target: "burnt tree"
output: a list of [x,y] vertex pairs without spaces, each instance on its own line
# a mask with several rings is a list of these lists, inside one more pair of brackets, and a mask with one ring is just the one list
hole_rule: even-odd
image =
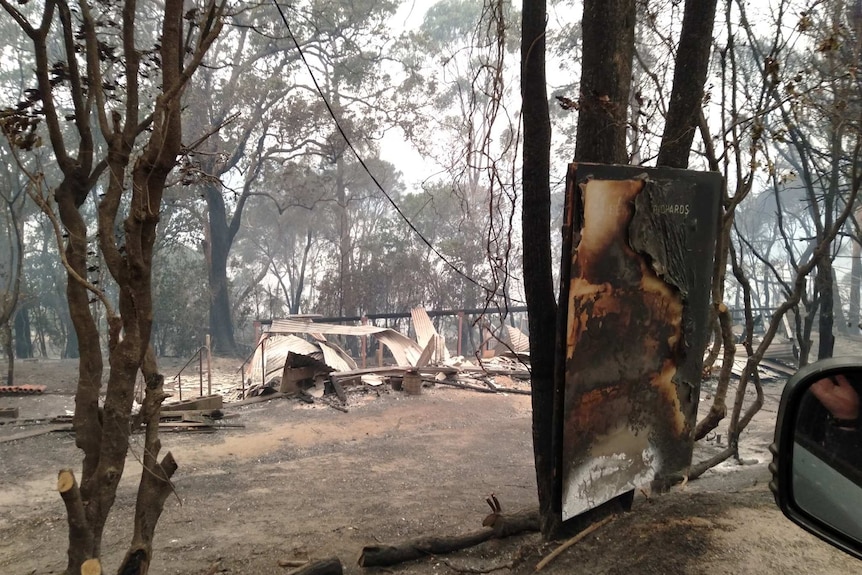
[[583,49],[575,161],[614,164],[625,164],[628,160],[626,144],[628,102],[631,88],[636,16],[636,2],[632,0],[585,0],[582,23]]
[[523,105],[524,139],[523,158],[523,189],[524,203],[522,212],[524,284],[527,304],[530,311],[529,332],[531,352],[531,372],[534,455],[543,532],[549,533],[555,529],[553,506],[554,496],[552,440],[553,429],[552,418],[541,416],[550,413],[554,400],[554,372],[557,308],[555,303],[552,270],[550,233],[550,185],[549,181],[551,133],[545,71],[545,35],[546,1],[540,0],[523,2],[521,60],[521,90]]
[[[169,452],[159,461],[158,412],[166,394],[149,344],[153,319],[152,262],[163,193],[182,147],[181,115],[183,90],[219,32],[223,7],[211,1],[190,11],[182,0],[168,0],[152,15],[132,1],[96,6],[84,1],[46,0],[34,26],[23,12],[7,0],[0,0],[0,5],[31,41],[35,56],[35,83],[17,108],[17,124],[4,123],[4,133],[24,153],[28,137],[43,120],[62,179],[56,188],[33,190],[31,196],[53,224],[67,276],[66,293],[80,353],[73,422],[77,446],[84,452],[80,480],[68,469],[60,471],[57,485],[67,509],[69,533],[67,575],[100,571],[102,537],[124,469],[132,429],[142,424],[146,425],[142,472],[134,519],[134,533],[120,572],[129,575],[147,573],[152,557],[152,537],[164,503],[172,488],[169,480],[177,466]],[[117,287],[117,308],[88,277],[88,253],[93,254],[86,211],[82,209],[97,185],[102,191],[97,207],[97,249]],[[91,303],[103,304],[108,325],[108,377],[103,406],[99,406],[104,365],[99,328]],[[135,30],[157,25],[160,44],[154,47],[137,46]],[[147,390],[140,414],[131,416],[137,372],[143,374]],[[33,183],[44,183],[42,174],[29,174]],[[145,88],[156,92],[152,101],[144,98]],[[71,136],[65,122],[73,126]]]
[[717,0],[686,0],[681,33],[674,68],[673,84],[664,131],[656,165],[680,168],[687,168],[694,136],[699,124],[704,91],[712,48],[712,38]]

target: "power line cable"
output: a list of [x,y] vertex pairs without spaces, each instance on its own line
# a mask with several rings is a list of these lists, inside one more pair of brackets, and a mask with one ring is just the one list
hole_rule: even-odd
[[368,175],[379,190],[396,211],[399,216],[431,251],[454,272],[481,289],[492,294],[496,291],[483,285],[473,278],[462,271],[436,248],[415,226],[397,204],[370,170],[363,159],[350,140],[342,126],[340,121],[327,98],[324,94],[302,49],[291,29],[285,14],[277,0],[272,0],[298,53],[310,76],[312,81],[326,108],[333,120],[337,129],[347,145],[363,169]]

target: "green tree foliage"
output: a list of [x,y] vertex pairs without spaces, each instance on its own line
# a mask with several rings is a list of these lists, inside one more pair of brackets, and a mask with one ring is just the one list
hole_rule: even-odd
[[155,302],[153,333],[153,346],[158,356],[170,356],[189,357],[204,345],[207,331],[206,269],[204,260],[200,253],[183,246],[164,248],[157,255],[153,284]]

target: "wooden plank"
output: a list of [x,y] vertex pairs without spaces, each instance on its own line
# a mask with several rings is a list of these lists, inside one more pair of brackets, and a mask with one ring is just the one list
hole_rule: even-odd
[[796,373],[797,369],[783,364],[783,363],[765,358],[761,359],[761,365],[788,377],[793,375]]
[[336,395],[342,403],[347,403],[347,397],[343,387],[339,381],[335,380],[331,380],[331,384]]
[[0,418],[6,418],[17,419],[19,416],[19,412],[18,407],[0,407]]
[[216,410],[210,409],[203,410],[163,410],[159,413],[161,418],[178,418],[200,416],[207,417],[211,417]]
[[67,424],[55,424],[53,425],[42,426],[37,429],[34,429],[22,432],[12,435],[0,438],[0,443],[25,439],[53,432],[67,431],[69,432],[73,431],[72,426]]
[[216,394],[207,396],[194,399],[164,404],[166,411],[191,411],[221,409],[223,405],[223,396]]
[[417,361],[416,368],[425,367],[430,363],[436,349],[436,341],[434,337],[431,337],[428,341],[419,358]]
[[[338,372],[332,372],[329,376],[341,380],[348,377],[359,376],[367,374],[394,375],[403,375],[406,371],[411,370],[417,371],[423,374],[432,374],[443,373],[449,375],[453,375],[464,369],[463,367],[435,366],[418,367],[414,368],[408,367],[389,366],[385,367],[377,367],[361,368],[354,370]],[[482,368],[474,368],[479,371],[483,371]]]
[[249,397],[243,400],[229,403],[230,407],[247,405],[265,402],[272,399],[276,399],[286,397],[290,394],[283,393],[278,392],[274,393],[258,396]]

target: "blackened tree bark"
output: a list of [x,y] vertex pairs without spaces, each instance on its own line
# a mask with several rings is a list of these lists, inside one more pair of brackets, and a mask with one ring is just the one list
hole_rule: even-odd
[[[195,103],[188,115],[188,125],[193,127],[193,136],[203,140],[192,156],[200,165],[200,170],[209,176],[199,185],[207,207],[206,239],[203,246],[207,264],[209,292],[209,321],[213,352],[226,355],[237,355],[227,269],[231,249],[240,228],[252,185],[259,174],[263,153],[263,138],[254,139],[253,134],[260,126],[266,114],[285,92],[260,88],[250,93],[243,92],[243,81],[249,77],[249,70],[259,59],[253,58],[246,62],[241,61],[241,54],[247,47],[248,35],[244,30],[239,36],[234,55],[234,64],[224,85],[218,89],[218,98],[211,95],[217,90],[214,70],[203,70],[192,89],[191,98]],[[243,168],[243,185],[232,214],[228,212],[224,196],[225,192],[221,180],[226,174],[239,167]],[[240,101],[245,114],[236,114],[236,126],[223,127],[227,118],[232,118]],[[257,56],[270,55],[274,49],[264,51]],[[245,158],[249,161],[247,165],[240,165]]]
[[[227,263],[231,247],[241,221],[242,209],[237,209],[229,221],[221,188],[218,183],[206,183],[204,187],[204,194],[208,208],[208,225],[206,237],[205,250],[208,271],[209,289],[209,308],[210,330],[214,352],[234,356],[236,350],[227,276]],[[245,195],[240,201],[245,204]]]
[[665,124],[665,128],[656,165],[680,168],[687,168],[694,135],[698,125],[699,111],[701,107],[712,47],[712,36],[717,0],[686,0],[682,28],[675,64],[673,86]]
[[0,277],[0,337],[7,360],[7,385],[12,385],[14,380],[14,368],[15,356],[13,348],[12,328],[20,302],[21,286],[23,271],[24,248],[23,229],[21,214],[21,209],[25,195],[24,186],[0,193],[0,200],[4,204],[5,216],[5,244],[9,251],[2,256],[7,256],[4,262],[0,263],[0,269],[3,273]]
[[22,307],[17,310],[14,322],[14,329],[15,353],[17,358],[21,359],[32,358],[33,354],[32,335],[29,314],[29,309],[26,307]]
[[[860,289],[862,289],[862,243],[862,238],[857,231],[853,237],[850,282],[849,309],[848,318],[848,329],[850,333],[856,334],[860,333]],[[854,216],[858,219],[859,215],[858,211]]]
[[636,2],[632,0],[585,0],[582,24],[583,45],[582,68],[579,101],[580,106],[575,156],[575,161],[602,163],[627,163],[626,136],[628,104],[631,86],[636,14]]
[[553,438],[554,376],[557,307],[554,296],[550,235],[550,186],[549,182],[551,133],[545,71],[545,34],[546,2],[542,0],[524,0],[522,17],[521,74],[522,115],[524,127],[523,162],[523,208],[522,212],[524,280],[529,316],[534,454],[543,533],[549,534],[556,529],[554,504],[555,498]]

